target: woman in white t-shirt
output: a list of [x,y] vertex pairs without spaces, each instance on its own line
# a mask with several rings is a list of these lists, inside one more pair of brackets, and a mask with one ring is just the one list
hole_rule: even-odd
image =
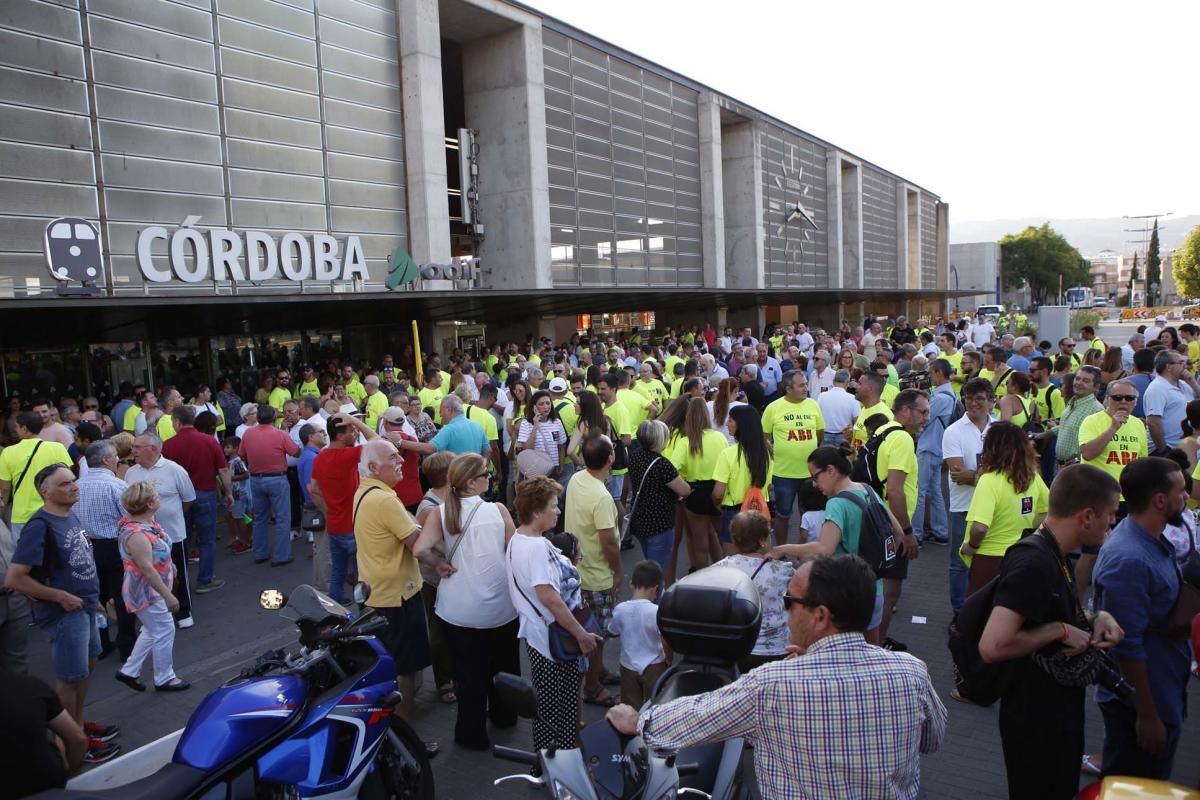
[[736,378],[730,377],[722,380],[718,386],[717,392],[713,400],[707,402],[707,406],[713,429],[725,436],[728,444],[734,444],[734,439],[728,428],[729,411],[734,407],[746,404],[735,399],[740,391],[740,381]]
[[549,458],[553,467],[550,476],[557,477],[564,459],[568,439],[565,428],[553,406],[552,398],[547,391],[538,391],[533,394],[531,401],[526,407],[525,416],[518,425],[516,439],[517,451],[535,449],[543,453]]
[[515,527],[505,506],[487,502],[480,496],[488,487],[487,461],[478,453],[458,455],[450,464],[448,475],[450,489],[443,504],[426,517],[425,528],[431,535],[421,541],[440,542],[444,558],[432,555],[432,547],[417,545],[416,557],[435,559],[440,577],[434,611],[443,624],[453,663],[458,700],[454,742],[467,749],[482,750],[490,747],[486,724],[488,717],[498,729],[514,726],[518,717],[496,695],[492,681],[499,672],[520,673],[517,615],[509,594],[505,552]]
[[[518,487],[516,506],[519,525],[508,543],[507,564],[509,574],[508,589],[520,621],[519,637],[525,641],[533,685],[537,693],[538,715],[532,726],[534,748],[539,750],[551,747],[574,748],[578,746],[579,700],[581,682],[588,665],[587,657],[603,639],[585,630],[572,614],[583,606],[578,571],[572,560],[543,536],[554,528],[560,514],[558,499],[563,487],[545,475],[524,480]],[[548,625],[555,621],[574,636],[583,655],[575,661],[555,661],[550,650]]]

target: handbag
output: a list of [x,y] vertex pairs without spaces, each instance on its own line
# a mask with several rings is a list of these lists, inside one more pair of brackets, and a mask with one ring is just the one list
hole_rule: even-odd
[[647,468],[640,482],[629,511],[624,516],[621,521],[620,532],[620,540],[624,540],[629,534],[633,518],[641,492],[649,473],[658,461],[663,458],[660,454]]
[[[548,633],[548,647],[552,660],[560,662],[575,662],[583,656],[582,649],[572,633],[559,624],[556,620],[552,619],[547,625]],[[569,612],[587,633],[600,635],[601,631],[589,607],[585,604]],[[518,592],[539,618],[543,618],[541,613],[524,592],[516,581],[512,568],[510,551],[508,556],[510,578]]]
[[1193,620],[1200,614],[1200,555],[1196,548],[1194,531],[1189,531],[1189,551],[1182,566],[1178,571],[1180,579],[1180,592],[1169,616],[1165,632],[1169,637],[1186,639],[1190,637]]
[[301,515],[300,528],[307,532],[319,532],[324,530],[326,525],[326,518],[324,513],[314,505],[306,503],[302,506]]

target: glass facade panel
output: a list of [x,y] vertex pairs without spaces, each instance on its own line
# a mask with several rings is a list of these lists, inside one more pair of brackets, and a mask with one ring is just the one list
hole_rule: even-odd
[[894,178],[864,164],[862,171],[863,201],[863,266],[864,288],[896,288],[898,284],[898,229],[897,184]]

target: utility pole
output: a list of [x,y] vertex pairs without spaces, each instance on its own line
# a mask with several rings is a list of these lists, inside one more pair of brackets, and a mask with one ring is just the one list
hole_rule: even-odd
[[[1172,216],[1174,212],[1166,212],[1157,214],[1123,215],[1122,219],[1142,221],[1143,227],[1136,229],[1123,229],[1128,233],[1137,233],[1142,235],[1141,240],[1126,240],[1125,244],[1139,244],[1144,263],[1148,257],[1149,241],[1153,226],[1159,218]],[[1130,281],[1130,308],[1133,308],[1134,280]],[[1151,290],[1148,279],[1146,281],[1144,297],[1148,301]],[[1158,226],[1160,234],[1164,227]],[[1136,253],[1139,251],[1135,251],[1135,265],[1136,263]],[[1161,285],[1161,276],[1159,281]]]

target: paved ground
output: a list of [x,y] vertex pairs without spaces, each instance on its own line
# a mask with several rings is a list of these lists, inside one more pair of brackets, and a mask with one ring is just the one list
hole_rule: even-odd
[[[218,556],[218,574],[229,582],[221,591],[195,598],[196,627],[177,634],[176,661],[179,674],[195,684],[192,691],[179,694],[134,693],[113,679],[118,664],[112,658],[102,661],[96,672],[88,704],[88,718],[121,724],[126,751],[182,727],[205,693],[235,673],[263,650],[295,643],[290,625],[258,607],[258,592],[267,587],[290,588],[308,579],[311,561],[303,560],[305,547],[297,547],[298,561],[286,568],[257,567],[248,556],[234,557],[223,551]],[[951,667],[944,634],[949,618],[946,584],[947,549],[930,545],[913,566],[893,629],[894,637],[909,644],[913,653],[925,661],[950,713],[949,728],[941,751],[922,758],[922,797],[982,800],[1007,796],[994,709],[983,709],[950,701]],[[424,737],[441,742],[443,751],[434,763],[439,799],[462,800],[484,796],[491,798],[520,798],[537,796],[523,785],[493,790],[490,781],[515,769],[484,754],[459,750],[452,744],[453,710],[437,702],[428,673],[418,696],[419,716],[415,726]],[[1195,787],[1200,780],[1200,725],[1194,715],[1187,723],[1175,770],[1175,779]],[[1097,749],[1102,743],[1102,722],[1094,703],[1088,703],[1088,746]],[[529,747],[528,723],[523,722],[514,730],[496,732],[495,742]],[[49,676],[49,648],[39,635],[33,645],[35,671]],[[1192,709],[1200,708],[1200,681],[1193,681],[1190,696]],[[615,670],[617,652],[610,646],[606,661]],[[637,551],[626,552],[627,572]],[[598,718],[600,710],[585,706],[589,714]]]

